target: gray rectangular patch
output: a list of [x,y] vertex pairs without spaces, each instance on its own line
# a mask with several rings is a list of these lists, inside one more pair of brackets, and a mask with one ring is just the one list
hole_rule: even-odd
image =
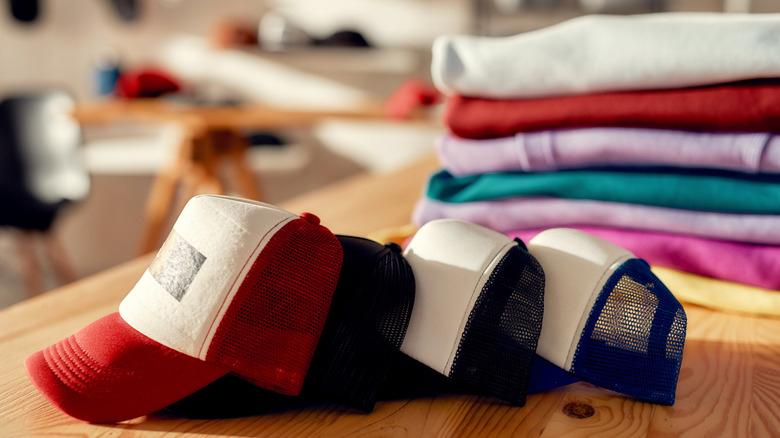
[[155,259],[149,267],[149,271],[153,278],[172,296],[177,300],[181,301],[202,265],[207,258],[173,230],[166,240]]

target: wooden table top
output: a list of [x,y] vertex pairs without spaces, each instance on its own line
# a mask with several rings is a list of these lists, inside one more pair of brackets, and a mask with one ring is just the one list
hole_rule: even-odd
[[[61,339],[114,310],[152,260],[149,254],[99,274],[0,311],[0,437],[69,436],[238,436],[291,437],[314,436],[388,436],[392,437],[473,436],[649,436],[658,437],[698,436],[777,437],[780,430],[780,319],[724,313],[686,304],[688,331],[675,406],[664,406],[641,402],[582,382],[543,393],[530,395],[524,407],[513,407],[491,398],[468,395],[452,394],[379,402],[372,414],[364,414],[337,404],[326,403],[245,418],[212,420],[190,420],[159,413],[114,425],[89,425],[63,414],[36,391],[25,374],[22,363],[27,356]],[[425,177],[438,166],[432,158],[396,173],[385,175],[360,175],[280,205],[296,214],[307,210],[321,216],[322,222],[336,233],[365,236],[378,229],[408,224],[414,201],[419,197]]]
[[[326,118],[339,118],[389,121],[385,112],[382,102],[367,102],[361,107],[349,109],[293,109],[274,107],[254,103],[229,105],[213,104],[196,104],[191,102],[171,100],[163,98],[151,98],[149,99],[110,99],[99,101],[79,102],[73,110],[73,115],[76,120],[85,125],[125,122],[147,123],[152,122],[173,122],[182,124],[192,129],[213,130],[273,129],[292,128],[311,125]],[[411,112],[409,119],[424,122],[430,122],[431,116],[422,108]]]

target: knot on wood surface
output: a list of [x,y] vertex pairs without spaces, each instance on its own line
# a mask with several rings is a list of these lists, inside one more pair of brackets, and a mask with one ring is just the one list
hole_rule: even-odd
[[562,411],[569,417],[577,419],[582,419],[592,417],[595,413],[595,409],[590,405],[585,403],[577,402],[570,402],[563,406]]

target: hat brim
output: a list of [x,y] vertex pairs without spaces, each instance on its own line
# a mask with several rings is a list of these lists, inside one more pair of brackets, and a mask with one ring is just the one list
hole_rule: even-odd
[[229,372],[226,368],[200,360],[167,347],[136,331],[116,312],[97,320],[71,336],[28,357],[23,365],[36,388],[53,404],[72,417],[92,423],[114,423],[153,413],[195,392]]

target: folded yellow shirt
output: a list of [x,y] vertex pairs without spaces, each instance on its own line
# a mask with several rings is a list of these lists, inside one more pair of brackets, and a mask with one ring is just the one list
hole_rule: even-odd
[[780,292],[701,276],[659,266],[652,266],[652,271],[672,292],[678,300],[720,310],[770,316],[780,316]]
[[[780,291],[771,290],[702,276],[664,267],[652,265],[652,271],[669,289],[678,300],[707,307],[712,309],[750,314],[780,317]],[[402,245],[418,228],[410,224],[405,226],[378,230],[372,233],[368,237],[381,243],[392,241]]]

